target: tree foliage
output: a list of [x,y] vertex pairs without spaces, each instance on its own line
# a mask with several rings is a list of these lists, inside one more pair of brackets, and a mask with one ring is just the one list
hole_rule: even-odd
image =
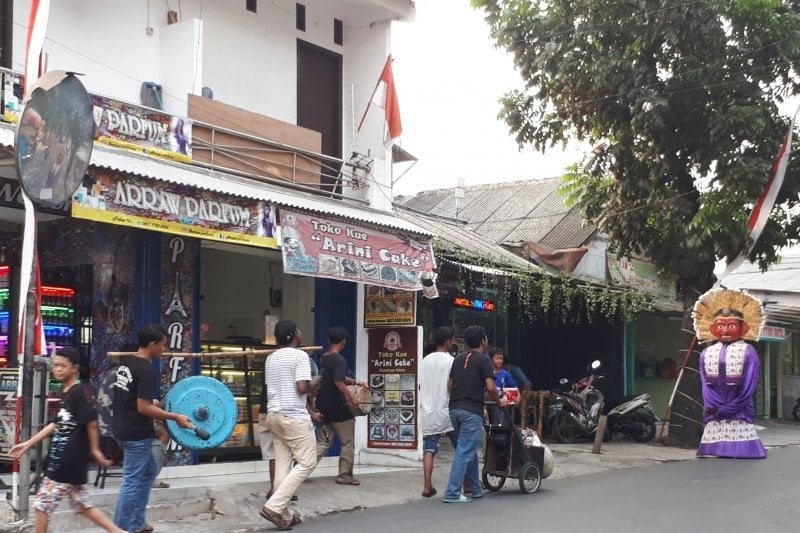
[[[520,146],[529,145],[542,152],[573,137],[597,146],[589,158],[566,175],[563,189],[593,223],[608,234],[620,253],[648,256],[665,272],[677,277],[686,306],[712,284],[715,257],[733,257],[741,247],[749,213],[769,177],[771,164],[788,129],[789,120],[780,114],[779,105],[800,90],[800,2],[795,0],[471,0],[474,7],[483,9],[495,42],[512,53],[527,90],[508,92],[502,99],[500,117],[507,123]],[[798,239],[800,217],[788,217],[789,209],[800,209],[800,164],[791,160],[784,185],[769,222],[750,258],[764,266],[777,260],[776,248]]]

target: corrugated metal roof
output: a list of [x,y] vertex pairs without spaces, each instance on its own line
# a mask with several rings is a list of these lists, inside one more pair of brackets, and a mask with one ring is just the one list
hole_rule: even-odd
[[766,272],[761,272],[757,264],[745,263],[735,271],[724,278],[725,286],[744,289],[763,290],[781,292],[800,292],[800,256],[783,257],[781,262],[770,266]]
[[398,216],[415,224],[426,228],[435,234],[437,238],[442,240],[449,244],[481,257],[488,258],[515,268],[533,271],[542,271],[539,267],[520,257],[499,245],[490,242],[464,225],[456,222],[449,222],[430,215],[415,213],[401,207],[397,211]]
[[770,266],[766,272],[761,272],[757,264],[747,263],[741,266],[735,271],[724,278],[724,286],[731,288],[745,289],[762,300],[767,314],[767,322],[775,324],[794,325],[800,324],[800,256],[782,257],[782,262]]
[[[341,200],[329,200],[310,193],[294,190],[274,184],[189,165],[161,160],[127,151],[95,144],[92,154],[90,165],[101,168],[108,168],[136,175],[255,200],[272,202],[281,206],[337,216],[370,224],[425,236],[432,236],[430,232],[396,216],[394,212],[379,211],[368,207],[349,204]],[[0,145],[14,146],[14,125],[0,124]]]
[[561,196],[555,193],[561,182],[559,177],[541,180],[530,180],[464,187],[464,198],[458,201],[458,213],[456,209],[455,188],[424,191],[414,196],[397,198],[398,203],[424,213],[458,219],[467,222],[467,226],[491,241],[497,243],[512,241],[532,241],[551,248],[571,248],[583,245],[596,229],[585,225],[577,210],[566,207]]

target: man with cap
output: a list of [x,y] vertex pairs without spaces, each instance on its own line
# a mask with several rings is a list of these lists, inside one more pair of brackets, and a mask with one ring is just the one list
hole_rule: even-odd
[[308,410],[307,395],[313,391],[310,362],[307,354],[297,348],[301,342],[301,333],[294,321],[282,320],[275,325],[274,333],[279,349],[267,357],[265,364],[267,395],[267,427],[272,434],[276,458],[275,485],[271,496],[261,509],[260,515],[282,530],[288,530],[300,522],[290,507],[291,498],[305,479],[310,476],[316,465],[316,445],[311,416]]

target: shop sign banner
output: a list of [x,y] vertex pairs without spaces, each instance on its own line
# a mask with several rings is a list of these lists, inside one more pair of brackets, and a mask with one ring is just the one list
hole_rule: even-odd
[[280,235],[285,273],[360,282],[372,285],[415,291],[423,289],[420,277],[423,273],[431,274],[435,268],[435,261],[430,243],[367,229],[352,223],[281,210],[281,228]]
[[75,193],[72,200],[72,217],[202,239],[269,248],[278,248],[274,235],[275,223],[275,207],[265,202],[243,199],[157,180],[152,180],[94,169],[84,180],[83,184]]
[[90,95],[93,106],[93,114],[96,127],[95,141],[104,144],[132,151],[146,155],[181,162],[188,163],[192,161],[191,152],[192,143],[191,134],[192,122],[188,119],[171,115],[163,112],[95,95]]
[[416,324],[415,312],[416,308],[416,292],[406,291],[370,285],[365,288],[364,327],[385,326],[412,326]]
[[368,357],[369,381],[374,406],[368,417],[368,448],[416,449],[418,428],[417,419],[417,386],[418,328],[378,328],[368,330]]

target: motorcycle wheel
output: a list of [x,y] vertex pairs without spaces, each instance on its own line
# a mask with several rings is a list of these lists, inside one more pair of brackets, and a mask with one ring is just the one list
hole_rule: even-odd
[[796,403],[792,410],[792,416],[795,420],[800,421],[800,402],[799,402],[797,403]]
[[562,443],[569,444],[574,443],[576,436],[576,427],[570,415],[567,411],[562,409],[555,418],[554,423],[554,429],[557,439]]
[[505,476],[496,475],[485,471],[482,474],[482,478],[483,484],[486,488],[492,492],[496,492],[500,490],[503,486],[506,480]]
[[633,433],[631,436],[635,441],[643,443],[648,442],[653,439],[656,433],[656,426],[654,417],[648,413],[643,412],[634,413],[634,423],[638,425],[641,430],[637,433]]
[[537,464],[530,462],[524,464],[519,473],[519,483],[521,491],[528,494],[534,493],[540,488],[542,476],[541,471]]

